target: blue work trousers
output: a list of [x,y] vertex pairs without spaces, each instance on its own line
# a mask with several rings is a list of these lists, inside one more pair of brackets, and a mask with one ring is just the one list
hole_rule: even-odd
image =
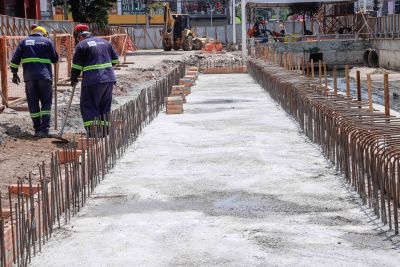
[[106,82],[108,83],[103,83],[87,86],[82,87],[81,93],[80,104],[81,112],[85,128],[88,130],[93,124],[97,123],[103,126],[108,126],[107,114],[111,111],[112,97],[112,93],[115,82]]
[[25,81],[25,88],[27,99],[28,107],[33,123],[35,133],[39,132],[48,133],[50,126],[50,120],[52,101],[52,81],[43,79],[39,79],[37,80],[33,80]]

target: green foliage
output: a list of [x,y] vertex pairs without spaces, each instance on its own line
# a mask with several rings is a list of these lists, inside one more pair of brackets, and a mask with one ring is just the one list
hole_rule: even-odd
[[281,20],[287,20],[288,15],[289,16],[291,12],[289,11],[292,11],[288,8],[280,8],[280,12],[279,16]]
[[318,11],[320,4],[316,2],[312,3],[299,3],[293,4],[289,6],[290,12],[290,14],[288,15],[299,14],[303,15],[307,14],[311,16],[314,16]]
[[[108,12],[110,7],[112,3],[116,2],[116,0],[68,0],[68,3],[73,16],[73,20],[77,22],[88,23],[95,23],[102,27],[106,26],[108,23]],[[64,6],[64,0],[53,0],[53,6]]]
[[[309,16],[313,16],[318,12],[320,5],[319,3],[315,2],[313,3],[301,3],[293,4],[289,6],[290,12],[289,16],[290,15],[297,14],[302,15],[304,19],[305,18],[305,15],[308,14]],[[305,19],[304,20],[303,18],[303,32],[306,33],[307,31]]]

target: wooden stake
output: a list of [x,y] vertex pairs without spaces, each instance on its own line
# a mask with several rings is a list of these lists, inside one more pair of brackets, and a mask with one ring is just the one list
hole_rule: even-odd
[[314,63],[312,58],[311,61],[311,77],[313,81],[315,79],[314,72]]
[[335,64],[333,73],[334,83],[334,95],[337,96],[337,67]]
[[286,52],[284,52],[283,59],[283,66],[286,70],[287,68],[287,56]]
[[373,112],[372,97],[372,92],[371,75],[369,74],[367,74],[367,80],[368,90],[368,94],[369,110],[371,112]]
[[357,90],[357,101],[361,101],[361,87],[360,72],[361,71],[357,70],[356,73]]
[[1,84],[2,98],[2,103],[6,106],[8,106],[8,81],[7,56],[7,41],[6,36],[2,36],[1,38],[0,36],[0,51],[2,51],[0,54],[0,66]]
[[[57,85],[59,77],[59,63],[55,63],[57,64],[54,64],[54,105],[54,129],[57,130],[58,126],[58,89]],[[59,47],[57,39],[57,35],[58,34],[54,33],[54,43],[55,49],[60,55]]]
[[349,66],[347,65],[345,65],[345,72],[346,88],[346,96],[349,97],[350,97],[350,87],[349,72]]
[[318,65],[319,70],[318,68],[319,81],[320,87],[322,84],[322,64],[321,60],[319,60]]
[[385,112],[385,116],[390,116],[390,107],[389,90],[389,86],[388,73],[385,73],[384,76],[384,98]]
[[327,74],[327,70],[326,63],[325,61],[323,65],[324,69],[324,77],[325,85],[326,95],[330,94],[329,93],[328,89]]

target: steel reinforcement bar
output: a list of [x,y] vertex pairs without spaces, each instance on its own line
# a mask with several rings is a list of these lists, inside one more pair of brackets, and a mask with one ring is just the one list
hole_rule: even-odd
[[60,151],[51,155],[51,162],[48,166],[44,163],[38,166],[39,180],[32,179],[30,173],[28,179],[20,179],[17,184],[9,185],[8,213],[5,215],[0,196],[0,209],[2,213],[0,224],[0,266],[27,266],[31,259],[51,237],[55,229],[70,221],[71,217],[78,213],[92,193],[95,187],[103,180],[105,176],[115,165],[117,160],[136,139],[144,127],[150,123],[164,107],[164,98],[170,95],[172,86],[178,84],[180,78],[185,75],[185,64],[181,63],[173,71],[153,85],[141,91],[137,98],[115,110],[103,118],[98,118],[90,129],[91,136],[75,135],[74,139]]
[[268,61],[260,59],[249,60],[248,71],[262,86],[277,103],[298,121],[299,125],[310,140],[321,146],[323,153],[333,163],[349,184],[357,191],[365,205],[369,205],[380,219],[398,234],[399,230],[400,177],[400,118],[391,116],[379,111],[370,111],[368,102],[355,100],[350,97],[337,94],[330,94],[326,87],[314,80],[308,79],[301,75],[301,71],[285,68]]

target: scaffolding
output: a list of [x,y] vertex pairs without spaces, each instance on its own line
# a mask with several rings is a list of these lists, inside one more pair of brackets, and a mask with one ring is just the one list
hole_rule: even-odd
[[317,20],[319,27],[319,32],[322,34],[331,34],[338,33],[342,34],[351,33],[371,33],[371,30],[368,24],[365,14],[361,13],[356,13],[354,10],[354,1],[345,1],[347,2],[333,3],[323,3],[321,4],[317,14]]

